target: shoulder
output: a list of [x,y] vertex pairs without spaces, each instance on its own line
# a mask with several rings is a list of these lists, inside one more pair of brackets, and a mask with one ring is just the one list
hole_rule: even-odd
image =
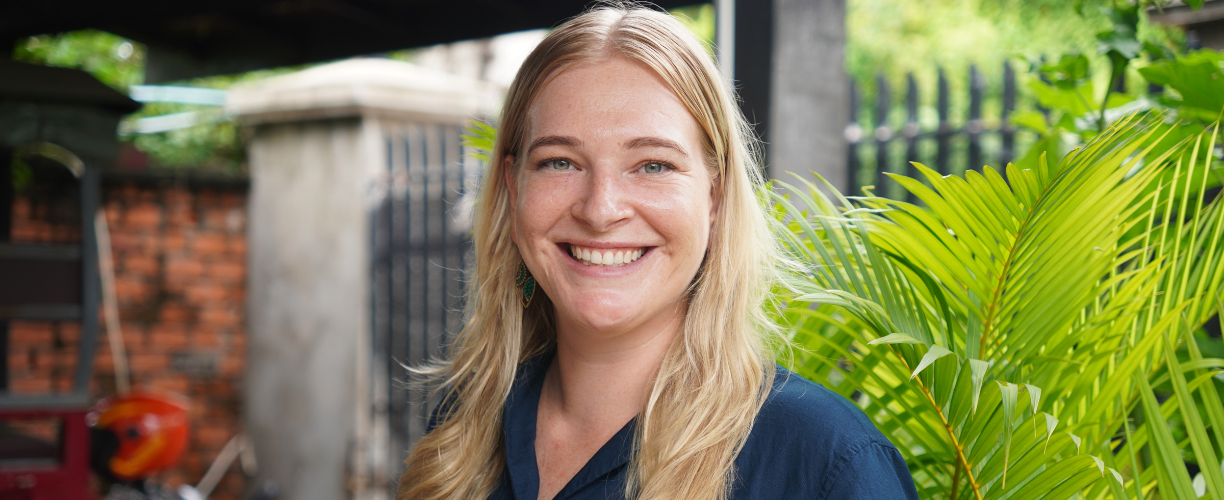
[[841,490],[847,485],[878,483],[896,486],[901,494],[895,498],[913,498],[903,491],[913,489],[912,480],[898,451],[857,406],[844,397],[779,366],[769,395],[761,408],[753,428],[736,462],[738,480],[734,498],[871,498],[870,496],[846,495]]
[[849,439],[878,439],[887,442],[863,412],[848,399],[779,366],[770,393],[759,412],[753,432],[766,435],[783,431],[789,439],[800,438],[806,440],[828,441],[836,437],[838,441]]

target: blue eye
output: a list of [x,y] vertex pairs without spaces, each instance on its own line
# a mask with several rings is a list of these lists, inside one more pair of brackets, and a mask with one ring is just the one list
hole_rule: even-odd
[[644,173],[651,174],[660,173],[672,167],[669,164],[662,162],[647,162],[641,169]]
[[560,159],[550,159],[546,160],[540,164],[541,167],[550,168],[554,170],[568,170],[572,168],[572,164],[568,160]]

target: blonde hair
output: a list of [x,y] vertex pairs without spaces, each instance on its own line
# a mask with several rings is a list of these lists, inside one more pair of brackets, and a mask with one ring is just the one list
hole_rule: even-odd
[[421,439],[409,455],[399,486],[398,499],[485,499],[497,485],[505,467],[502,430],[503,410],[519,364],[549,349],[553,340],[551,302],[540,292],[528,308],[522,308],[513,275],[522,258],[510,237],[510,202],[504,180],[505,157],[518,158],[528,138],[528,111],[539,92],[557,75],[575,64],[623,57],[647,66],[659,75],[687,107],[703,131],[703,155],[722,197],[705,259],[689,290],[689,304],[681,333],[669,347],[637,423],[633,455],[628,472],[626,497],[646,499],[725,499],[735,478],[734,463],[775,377],[771,346],[778,332],[762,306],[769,293],[775,246],[764,209],[753,188],[762,183],[748,129],[732,95],[701,43],[670,15],[632,5],[603,5],[572,19],[550,33],[525,61],[508,92],[494,150],[481,187],[474,229],[476,263],[468,294],[469,320],[449,349],[450,360],[423,371],[432,373],[447,391],[437,427]]

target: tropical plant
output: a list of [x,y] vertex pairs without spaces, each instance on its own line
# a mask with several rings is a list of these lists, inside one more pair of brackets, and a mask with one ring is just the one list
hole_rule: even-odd
[[[782,314],[791,327],[794,353],[781,361],[795,371],[854,400],[904,454],[922,498],[1022,499],[1117,498],[1223,498],[1224,409],[1214,379],[1224,368],[1224,360],[1203,357],[1192,335],[1220,309],[1224,282],[1224,220],[1220,199],[1203,197],[1216,149],[1217,127],[1168,144],[1177,127],[1161,113],[1122,119],[1055,164],[1042,156],[1035,169],[1005,168],[945,177],[917,164],[926,181],[891,174],[925,206],[874,196],[846,198],[828,184],[788,187],[786,196],[773,194],[785,242],[797,270],[790,286],[793,296]],[[1171,387],[1172,396],[1160,401],[1155,386]],[[1202,473],[1194,480],[1185,463],[1197,464]]]

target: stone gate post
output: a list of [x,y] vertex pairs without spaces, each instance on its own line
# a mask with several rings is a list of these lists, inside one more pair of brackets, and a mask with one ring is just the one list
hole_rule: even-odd
[[276,480],[285,499],[384,498],[401,467],[389,458],[385,397],[388,392],[385,361],[372,354],[370,243],[370,208],[391,182],[389,130],[437,123],[459,128],[472,118],[491,116],[498,95],[485,83],[392,60],[371,58],[342,61],[233,88],[225,110],[240,120],[247,136],[250,177],[248,318],[249,335],[245,382],[244,421],[258,458],[260,481]]

